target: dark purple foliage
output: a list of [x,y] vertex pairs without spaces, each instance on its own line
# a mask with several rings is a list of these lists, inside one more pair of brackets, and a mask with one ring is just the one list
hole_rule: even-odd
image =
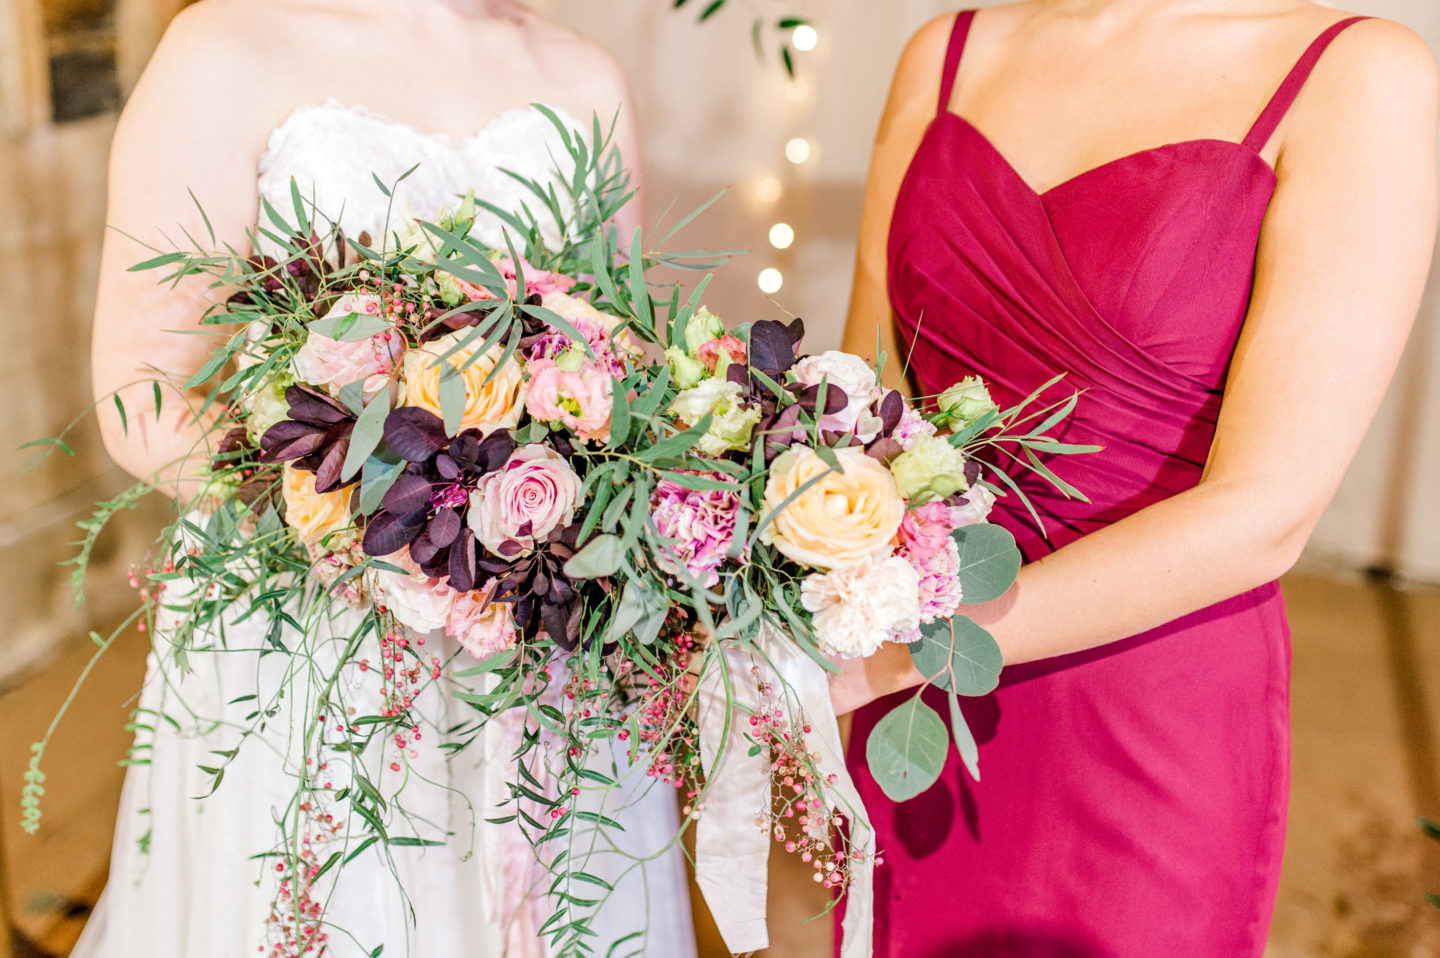
[[553,531],[547,541],[538,544],[535,551],[518,559],[486,555],[479,560],[479,569],[485,576],[495,578],[497,600],[511,603],[517,628],[527,637],[547,637],[563,649],[572,650],[579,644],[583,607],[579,591],[563,572],[563,565],[576,553],[579,525]]
[[757,322],[752,325],[749,336],[748,364],[777,380],[781,375],[792,367],[799,356],[799,347],[804,334],[804,322],[798,318],[787,325],[778,321],[766,320]]
[[357,418],[344,405],[325,394],[301,385],[291,385],[284,393],[292,416],[270,428],[261,438],[260,461],[268,463],[293,462],[295,467],[315,473],[317,492],[333,492],[355,481],[342,481],[341,474]]

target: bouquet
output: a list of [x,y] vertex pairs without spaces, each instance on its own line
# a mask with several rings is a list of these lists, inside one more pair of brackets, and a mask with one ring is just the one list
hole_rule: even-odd
[[[551,115],[569,152],[556,183],[529,182],[536,210],[500,210],[471,194],[424,220],[401,220],[379,237],[345,235],[294,188],[290,212],[264,205],[250,252],[169,251],[135,267],[209,278],[230,295],[205,320],[222,338],[211,359],[180,388],[208,392],[195,412],[216,450],[200,509],[179,515],[163,540],[167,553],[144,574],[142,619],[163,659],[178,665],[212,651],[200,637],[236,614],[272,622],[271,654],[296,660],[285,681],[305,684],[315,712],[275,849],[258,850],[284,878],[275,905],[276,957],[324,950],[326,881],[364,848],[444,843],[408,826],[403,803],[424,777],[407,775],[411,742],[432,734],[454,752],[501,734],[498,795],[471,795],[479,829],[523,836],[548,903],[533,925],[559,955],[587,954],[588,923],[614,886],[587,871],[585,854],[615,822],[627,770],[594,761],[599,749],[618,747],[654,787],[681,791],[686,827],[698,823],[697,875],[733,951],[764,946],[764,859],[773,840],[814,863],[817,882],[860,899],[847,912],[847,954],[868,954],[869,872],[876,859],[867,819],[846,773],[825,683],[836,657],[868,656],[885,643],[907,642],[919,670],[954,696],[990,692],[1002,666],[998,646],[961,611],[1004,593],[1021,563],[1010,534],[985,521],[996,494],[1024,495],[991,449],[1074,494],[1037,455],[1086,451],[1048,437],[1077,399],[999,409],[973,376],[917,405],[881,385],[878,367],[845,352],[803,353],[801,321],[726,324],[702,305],[708,276],[686,297],[679,282],[654,282],[657,267],[712,268],[716,255],[656,253],[637,234],[625,245],[612,222],[630,197],[622,163],[598,124],[583,134]],[[878,724],[866,748],[876,779],[897,800],[923,792],[939,775],[952,734],[973,774],[976,749],[956,706],[950,728],[916,695]],[[283,640],[283,628],[323,620],[348,623],[337,655]],[[417,700],[435,687],[471,707],[469,722],[430,728]],[[155,486],[143,482],[87,520],[79,568],[106,520]],[[23,799],[26,827],[38,826],[44,742],[37,744]],[[479,211],[508,224],[506,249],[486,248],[470,237]],[[380,706],[360,715],[339,691],[346,682],[373,683]],[[218,788],[248,731],[206,771]],[[262,728],[275,707],[257,691],[249,723]],[[344,810],[324,843],[296,839]],[[348,756],[348,777],[320,771],[336,753]],[[546,244],[542,215],[564,225],[562,241]],[[796,819],[803,837],[787,839],[782,820]],[[141,729],[166,717],[137,714]]]

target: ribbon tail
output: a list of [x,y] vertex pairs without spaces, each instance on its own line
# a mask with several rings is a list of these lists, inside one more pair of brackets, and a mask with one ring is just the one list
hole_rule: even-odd
[[[751,756],[744,730],[749,728],[747,715],[759,710],[759,693],[753,674],[758,664],[748,650],[725,649],[724,669],[711,667],[703,672],[698,686],[698,718],[702,761],[706,779],[705,807],[696,824],[696,880],[728,949],[733,953],[745,953],[769,947],[766,913],[770,838],[768,828],[756,826],[757,817],[767,824],[770,816],[770,759],[764,752]],[[723,672],[728,671],[734,680],[728,697]]]

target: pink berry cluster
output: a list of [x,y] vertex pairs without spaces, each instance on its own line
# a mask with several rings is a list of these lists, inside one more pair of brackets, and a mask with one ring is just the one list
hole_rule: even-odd
[[342,826],[329,812],[322,812],[312,800],[298,806],[306,821],[306,829],[297,841],[291,841],[286,858],[275,864],[275,872],[282,877],[267,920],[270,943],[257,949],[268,958],[316,958],[325,954],[328,947],[328,933],[322,920],[323,905],[314,895],[314,886],[320,875],[323,850],[330,840],[341,832]]

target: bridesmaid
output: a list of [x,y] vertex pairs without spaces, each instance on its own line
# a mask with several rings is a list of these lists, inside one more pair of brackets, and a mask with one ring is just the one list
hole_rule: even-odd
[[[1008,596],[974,610],[1000,641],[1009,667],[996,694],[964,704],[980,741],[981,783],[969,782],[953,754],[940,783],[910,803],[890,804],[864,769],[863,742],[892,702],[859,710],[850,754],[886,856],[878,878],[876,958],[1098,958],[1259,956],[1264,948],[1281,862],[1288,789],[1288,629],[1276,579],[1291,566],[1354,455],[1392,375],[1420,301],[1436,233],[1439,81],[1426,43],[1395,23],[1346,16],[1303,0],[1036,0],[939,19],[918,32],[902,57],[874,151],[845,349],[909,358],[910,385],[923,396],[971,372],[986,377],[1003,407],[1063,371],[1069,378],[1052,394],[1085,391],[1063,439],[1105,447],[1060,465],[1091,502],[1068,501],[1028,483],[1048,536],[1041,536],[1013,496],[1001,500],[992,518],[1014,531],[1028,562]],[[842,713],[922,682],[901,646],[848,666],[832,687]]]

